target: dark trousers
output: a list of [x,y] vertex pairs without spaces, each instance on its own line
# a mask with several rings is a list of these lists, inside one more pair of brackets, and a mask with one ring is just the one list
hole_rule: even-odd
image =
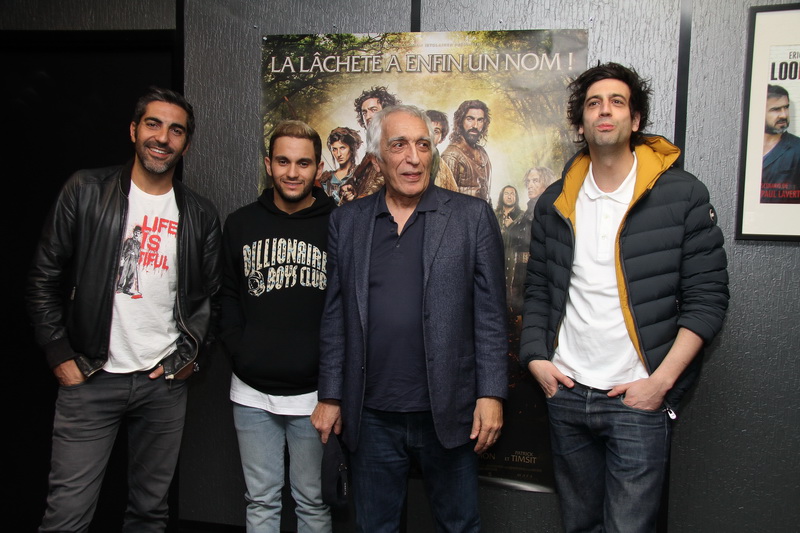
[[364,533],[394,533],[399,531],[401,515],[407,489],[407,479],[411,457],[418,461],[434,515],[437,533],[457,533],[480,532],[478,505],[478,460],[473,441],[451,450],[444,448],[436,437],[431,412],[401,413],[378,411],[365,408],[362,414],[360,435],[357,452],[351,454],[352,485],[358,531]]
[[651,533],[655,530],[670,448],[671,424],[666,412],[638,410],[627,406],[621,397],[609,398],[606,392],[576,384],[573,390],[560,385],[556,394],[547,401],[550,421],[552,448],[555,476],[565,528],[568,533]]
[[168,517],[167,494],[176,466],[185,417],[187,384],[181,380],[150,379],[147,372],[112,374],[101,370],[79,385],[60,388],[57,400],[53,434],[53,443],[47,507],[40,531],[86,531],[94,514],[105,469],[120,425],[125,418],[128,429],[128,475],[129,491],[123,531],[138,532],[164,531]]

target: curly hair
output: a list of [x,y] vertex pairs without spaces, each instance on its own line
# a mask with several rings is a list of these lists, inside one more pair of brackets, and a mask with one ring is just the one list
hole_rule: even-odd
[[[583,125],[583,119],[584,105],[589,87],[595,83],[607,79],[615,79],[624,83],[629,87],[630,93],[629,106],[632,117],[639,115],[639,124],[638,131],[632,132],[630,140],[631,149],[644,142],[643,132],[649,124],[649,117],[650,97],[652,93],[649,80],[641,78],[634,69],[625,67],[617,63],[611,62],[599,65],[585,71],[569,84],[568,89],[570,93],[567,109],[567,119],[576,129]],[[576,143],[586,146],[584,135],[579,135]]]
[[363,91],[360,96],[354,100],[354,107],[357,117],[358,123],[361,127],[366,129],[361,110],[362,105],[366,100],[376,98],[383,108],[396,105],[402,102],[394,95],[388,92],[387,86],[377,86]]
[[483,102],[479,100],[467,100],[462,102],[454,114],[453,121],[453,130],[450,136],[450,142],[458,142],[462,139],[464,134],[463,123],[465,116],[470,109],[479,109],[484,111],[485,117],[483,130],[478,140],[486,138],[488,132],[488,128],[491,121],[490,113],[487,105]]
[[443,112],[436,110],[427,110],[425,112],[432,122],[440,124],[442,132],[440,142],[446,139],[449,132],[450,131],[447,116]]
[[343,143],[349,147],[350,151],[349,163],[355,164],[356,152],[361,146],[363,142],[358,132],[348,127],[337,127],[330,132],[327,141],[327,147],[330,152],[332,144],[338,141]]

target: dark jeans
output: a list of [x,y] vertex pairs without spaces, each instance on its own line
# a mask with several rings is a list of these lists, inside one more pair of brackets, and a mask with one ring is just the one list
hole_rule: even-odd
[[480,532],[480,521],[478,511],[478,464],[473,442],[453,449],[445,449],[437,438],[430,412],[412,413],[396,413],[364,409],[362,414],[360,435],[357,452],[351,454],[352,483],[358,530],[363,533],[387,533],[399,531],[401,514],[407,490],[407,478],[411,456],[418,461],[434,515],[437,532]]
[[121,422],[126,418],[128,430],[128,473],[129,493],[123,531],[139,532],[164,531],[168,515],[167,495],[177,461],[185,415],[187,384],[181,380],[150,379],[147,372],[112,374],[101,370],[79,385],[60,388],[57,400],[53,434],[53,444],[47,508],[39,531],[87,531],[94,513],[105,469]]
[[609,398],[606,391],[600,391],[577,384],[572,390],[561,385],[556,394],[547,401],[550,421],[552,447],[556,484],[560,499],[563,521],[567,532],[640,533],[655,531],[658,512],[670,448],[671,423],[664,411],[643,411],[626,406],[621,397]]

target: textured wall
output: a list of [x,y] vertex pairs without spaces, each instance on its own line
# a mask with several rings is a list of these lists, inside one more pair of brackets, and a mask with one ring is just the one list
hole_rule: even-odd
[[0,4],[0,30],[164,30],[175,29],[175,0],[3,0]]
[[670,503],[670,532],[724,531],[729,532],[794,532],[800,527],[800,410],[800,342],[796,320],[800,313],[800,293],[796,279],[800,262],[798,243],[733,240],[740,164],[739,147],[742,118],[744,69],[747,53],[748,6],[787,3],[782,1],[709,0],[694,3],[689,96],[686,167],[697,174],[709,187],[727,242],[732,298],[725,329],[706,361],[700,382],[677,427],[674,443]]

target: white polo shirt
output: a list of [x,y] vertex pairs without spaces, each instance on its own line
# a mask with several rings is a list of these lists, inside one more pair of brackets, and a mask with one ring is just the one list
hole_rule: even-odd
[[582,384],[599,389],[609,389],[616,385],[648,377],[647,370],[639,358],[626,328],[620,303],[615,262],[615,248],[621,223],[633,197],[636,172],[638,164],[634,153],[634,162],[629,174],[617,190],[607,193],[600,190],[595,181],[591,165],[579,193],[576,206],[575,250],[565,314],[559,333],[553,362],[560,371]]

